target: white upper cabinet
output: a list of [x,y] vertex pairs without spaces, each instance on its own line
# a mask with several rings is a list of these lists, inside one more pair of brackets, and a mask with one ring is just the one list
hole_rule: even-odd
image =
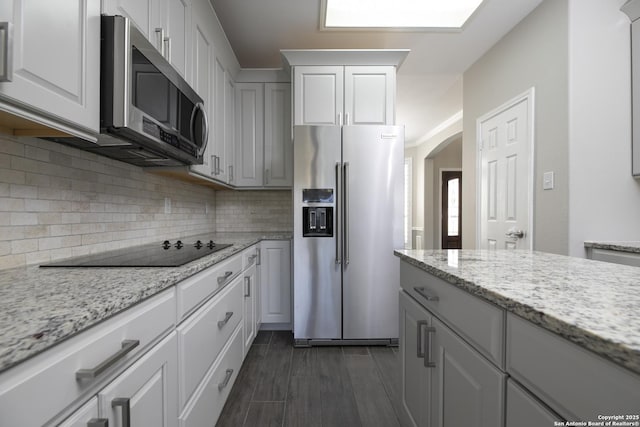
[[395,124],[395,80],[396,68],[392,66],[298,66],[294,68],[294,125],[353,125],[366,124],[389,125]]
[[294,125],[342,125],[344,81],[344,66],[300,66],[294,68]]
[[291,132],[291,85],[287,83],[265,83],[265,97],[264,120],[265,124],[264,135],[264,159],[265,179],[264,186],[269,187],[291,187],[293,178],[293,142]]
[[13,37],[9,39],[9,49],[0,44],[0,63],[10,65],[11,81],[0,83],[0,110],[41,123],[63,131],[78,135],[99,131],[100,41],[100,13],[99,2],[86,0],[56,2],[48,0],[2,0],[0,4],[0,21],[11,24]]
[[[199,95],[203,99],[210,126],[212,122],[214,107],[213,97],[214,93],[214,80],[213,73],[215,62],[214,52],[213,35],[209,25],[208,18],[211,18],[208,8],[202,8],[194,7],[192,26],[193,66],[193,73],[192,84],[194,89]],[[203,165],[192,165],[190,170],[209,177],[213,175],[213,169],[212,148],[214,137],[213,130],[209,129],[208,142],[203,158]]]
[[224,113],[224,130],[225,134],[224,147],[224,157],[226,172],[227,183],[235,185],[235,173],[234,169],[235,159],[235,134],[236,130],[235,115],[235,104],[236,100],[235,95],[235,83],[227,71],[225,74],[225,85],[224,100],[225,104]]
[[345,68],[344,105],[344,125],[386,125],[395,124],[395,100],[396,74],[395,67],[385,66],[349,66]]
[[236,117],[237,121],[236,144],[236,186],[258,187],[263,185],[264,117],[264,85],[260,83],[238,83],[236,90]]
[[129,18],[148,39],[187,81],[189,81],[187,67],[189,63],[191,16],[191,0],[103,0],[103,13],[110,15],[121,15]]
[[226,154],[225,129],[226,125],[226,107],[225,96],[227,81],[226,70],[219,58],[216,58],[214,65],[214,100],[213,141],[210,140],[211,145],[211,156],[213,176],[216,179],[223,182],[228,182],[228,171],[226,168],[227,161]]

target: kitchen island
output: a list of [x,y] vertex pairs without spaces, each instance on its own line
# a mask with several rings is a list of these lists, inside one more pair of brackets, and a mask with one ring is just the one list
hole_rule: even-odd
[[[426,425],[426,418],[436,423],[451,416],[464,424],[466,415],[480,421],[480,425],[552,425],[556,421],[601,421],[598,416],[616,414],[629,416],[630,425],[640,425],[640,319],[637,308],[640,301],[640,270],[633,267],[532,251],[426,250],[398,250],[394,253],[401,259],[400,328],[404,404],[414,425]],[[431,411],[424,409],[424,398],[431,402]],[[450,404],[455,395],[457,400],[457,413]],[[422,400],[413,398],[414,392],[424,394]],[[475,407],[473,401],[483,401],[483,406]],[[460,412],[460,407],[467,407],[468,411]]]
[[40,268],[36,266],[0,270],[0,373],[129,308],[226,259],[263,240],[289,240],[292,234],[286,233],[219,233],[202,237],[222,243],[232,243],[232,246],[179,267],[109,268]]

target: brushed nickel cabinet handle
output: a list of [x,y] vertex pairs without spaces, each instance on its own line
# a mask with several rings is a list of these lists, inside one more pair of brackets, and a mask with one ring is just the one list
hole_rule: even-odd
[[245,292],[244,297],[248,298],[249,297],[251,296],[251,290],[250,292],[251,284],[251,279],[249,276],[245,276],[244,278],[245,288]]
[[122,427],[131,427],[130,416],[130,398],[115,398],[112,402],[112,408],[121,407],[121,411]]
[[171,62],[171,38],[169,37],[164,37],[163,40],[163,56],[168,60],[166,61]]
[[233,169],[233,165],[229,165],[229,182],[232,182],[234,180]]
[[423,337],[422,330],[423,327],[428,325],[428,321],[418,321],[417,324],[417,358],[424,358],[425,356],[424,346],[422,338]]
[[159,27],[155,28],[156,42],[156,47],[160,52],[163,57],[165,55],[164,46],[164,41],[165,39],[164,34],[164,30],[165,29]]
[[439,297],[437,296],[427,294],[424,287],[413,287],[414,291],[416,292],[428,301],[435,302],[439,301]]
[[261,249],[259,248],[256,249],[257,255],[257,261],[256,265],[261,265]]
[[226,372],[223,382],[219,383],[218,386],[218,390],[221,391],[227,386],[234,371],[232,370],[234,369],[227,369]]
[[218,285],[220,285],[224,283],[228,280],[229,277],[233,275],[233,272],[231,271],[226,271],[223,276],[218,277],[217,280]]
[[226,311],[225,318],[217,323],[219,329],[221,329],[226,325],[233,315],[235,313],[231,312],[227,312]]
[[108,419],[102,418],[94,418],[90,420],[89,420],[87,424],[87,427],[108,427]]
[[89,369],[81,369],[76,372],[76,380],[90,380],[95,378],[104,372],[110,367],[123,358],[130,352],[140,344],[140,340],[124,340],[122,343],[122,348],[104,361],[93,368]]
[[424,367],[428,368],[432,368],[436,367],[436,363],[431,361],[431,349],[432,345],[431,338],[431,334],[436,332],[436,329],[433,327],[426,327],[424,330],[425,353],[424,356]]
[[13,25],[9,22],[0,22],[0,49],[3,51],[0,55],[0,82],[11,82],[13,75]]

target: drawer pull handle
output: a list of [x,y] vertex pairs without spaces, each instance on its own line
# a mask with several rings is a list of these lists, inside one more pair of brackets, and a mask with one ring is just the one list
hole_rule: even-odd
[[413,287],[414,291],[416,292],[428,301],[430,301],[434,302],[439,301],[439,297],[427,294],[424,287]]
[[9,22],[0,22],[0,50],[2,51],[0,59],[0,82],[11,82],[13,77],[13,25]]
[[76,380],[89,380],[94,379],[125,356],[140,344],[140,340],[124,340],[122,343],[122,348],[104,361],[98,365],[91,369],[81,369],[76,372]]
[[228,369],[227,368],[225,377],[223,381],[224,382],[219,383],[218,386],[218,390],[221,391],[227,386],[229,382],[234,371],[232,370],[234,369]]
[[218,328],[221,329],[225,326],[233,315],[235,313],[231,312],[226,312],[224,320],[218,321]]
[[431,349],[432,345],[431,338],[431,334],[436,332],[436,329],[433,327],[427,327],[423,330],[425,331],[424,336],[425,347],[424,362],[424,367],[428,368],[432,368],[436,367],[436,363],[431,361]]
[[217,278],[218,285],[220,285],[226,282],[229,277],[233,275],[233,272],[231,271],[226,271],[224,275]]
[[256,259],[257,258],[257,254],[256,254],[249,256],[249,264],[253,263]]
[[424,345],[422,338],[423,337],[422,330],[423,326],[427,326],[429,322],[422,320],[417,322],[417,358],[423,358],[425,357],[425,353],[423,349]]
[[88,427],[108,427],[108,419],[102,418],[93,418],[88,421],[87,426]]
[[115,398],[112,402],[112,408],[121,407],[122,427],[130,427],[130,398]]
[[244,278],[245,288],[245,292],[244,297],[247,298],[251,296],[251,279],[249,276],[245,276]]

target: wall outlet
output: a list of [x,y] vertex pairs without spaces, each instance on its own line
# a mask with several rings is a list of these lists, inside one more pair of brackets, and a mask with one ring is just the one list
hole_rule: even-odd
[[164,203],[164,213],[167,214],[171,214],[172,208],[172,203],[170,198],[166,197],[165,196]]
[[543,175],[543,190],[552,190],[554,187],[554,172],[545,172]]

